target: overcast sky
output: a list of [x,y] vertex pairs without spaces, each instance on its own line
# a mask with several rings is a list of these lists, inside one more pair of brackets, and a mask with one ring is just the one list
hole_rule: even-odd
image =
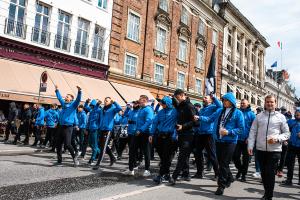
[[282,41],[283,45],[283,60],[282,64],[284,69],[287,69],[290,75],[290,80],[296,89],[297,96],[300,97],[300,0],[230,0],[249,20],[267,40],[270,45],[266,53],[265,64],[268,70],[271,64],[278,60],[278,69],[282,70],[280,59],[280,49],[277,45],[277,41]]

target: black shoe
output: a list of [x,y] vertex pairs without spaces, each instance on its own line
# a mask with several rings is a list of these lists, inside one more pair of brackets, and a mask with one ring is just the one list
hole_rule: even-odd
[[210,166],[207,166],[206,171],[211,171],[212,169],[212,165],[208,165]]
[[227,188],[229,188],[230,187],[232,182],[230,181],[228,181],[225,186]]
[[224,191],[224,188],[220,187],[218,187],[217,192],[216,190],[215,195],[223,195]]
[[288,186],[292,185],[292,181],[288,179],[283,181],[282,180],[282,185]]
[[246,182],[246,178],[247,177],[243,176],[242,175],[241,182]]
[[203,179],[203,174],[201,173],[197,173],[193,176],[192,177],[192,178],[199,179]]
[[172,177],[170,177],[169,181],[169,185],[172,186],[174,186],[176,184],[176,180]]
[[110,160],[110,166],[113,166],[116,161],[116,160],[115,156],[114,158]]
[[153,180],[157,185],[161,184],[162,180],[162,177],[159,175],[155,177],[154,176]]
[[162,181],[167,181],[167,183],[170,179],[170,175],[169,174],[165,174],[164,176],[163,174]]
[[189,175],[187,176],[182,177],[184,181],[190,182],[191,181],[191,177]]
[[13,141],[12,145],[13,143],[13,145],[17,145],[17,141]]
[[97,164],[91,169],[96,170],[98,170],[100,167],[101,166]]
[[241,172],[238,172],[236,175],[236,180],[238,180],[241,176]]

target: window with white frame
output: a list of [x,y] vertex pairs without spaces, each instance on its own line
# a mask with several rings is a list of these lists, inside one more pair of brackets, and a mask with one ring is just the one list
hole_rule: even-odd
[[98,7],[105,9],[107,8],[107,1],[109,0],[98,0]]
[[167,31],[164,29],[160,27],[158,27],[157,30],[156,45],[156,49],[161,52],[165,53],[166,41],[167,35]]
[[160,64],[155,64],[154,77],[154,81],[157,83],[163,84],[164,76],[164,66]]
[[71,41],[70,36],[71,19],[71,15],[63,11],[59,10],[58,18],[57,33],[55,39],[55,48],[56,48],[68,51],[70,50],[70,45]]
[[36,9],[35,22],[34,26],[32,30],[32,41],[42,44],[47,45],[49,44],[50,34],[48,31],[49,26],[49,22],[50,8],[47,6],[38,2],[36,4]]
[[167,12],[168,12],[168,0],[159,0],[159,8]]
[[213,30],[212,39],[212,43],[215,45],[217,45],[218,41],[218,34],[216,30]]
[[139,41],[140,29],[140,17],[136,14],[130,11],[128,17],[128,24],[127,33],[127,37],[132,40],[137,42]]
[[89,28],[90,22],[82,18],[78,18],[78,26],[77,35],[75,43],[75,53],[81,55],[86,56],[87,58],[89,46],[88,45],[88,38]]
[[92,53],[92,58],[94,58],[101,61],[104,61],[104,52],[103,48],[104,44],[105,30],[106,29],[98,25],[95,25],[94,37]]
[[182,39],[179,39],[179,50],[178,59],[185,62],[186,61],[187,53],[187,41]]
[[178,72],[177,77],[177,88],[182,89],[184,89],[185,85],[185,74],[181,72]]
[[11,0],[9,6],[9,12],[6,26],[5,30],[6,34],[9,34],[18,37],[25,38],[25,10],[26,4],[25,0]]
[[201,20],[199,20],[199,22],[198,33],[203,36],[205,36],[205,23]]
[[196,79],[195,86],[195,92],[199,94],[202,94],[202,81],[200,79]]
[[181,22],[187,25],[188,25],[189,17],[188,10],[183,6],[182,5],[181,18]]
[[137,57],[129,54],[126,54],[125,63],[125,74],[130,76],[134,76],[136,75],[137,61]]
[[196,66],[198,69],[202,69],[203,67],[203,50],[198,48],[197,51],[197,61]]
[[232,32],[229,28],[228,30],[228,41],[227,42],[229,47],[231,47],[232,43]]

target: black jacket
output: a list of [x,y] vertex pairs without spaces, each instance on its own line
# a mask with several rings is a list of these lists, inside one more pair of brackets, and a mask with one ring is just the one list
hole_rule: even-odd
[[15,121],[18,117],[18,109],[16,108],[16,104],[13,102],[10,103],[8,118],[8,121],[9,123],[14,122],[15,122]]
[[31,119],[32,115],[32,113],[30,109],[31,108],[27,108],[29,109],[23,110],[21,117],[21,121],[25,123],[29,123]]
[[194,120],[194,116],[197,114],[194,106],[190,101],[188,97],[186,100],[178,104],[178,105],[176,108],[178,113],[177,120],[177,124],[182,125],[182,130],[177,133],[179,134],[194,134],[194,132],[193,127],[199,125],[199,122]]

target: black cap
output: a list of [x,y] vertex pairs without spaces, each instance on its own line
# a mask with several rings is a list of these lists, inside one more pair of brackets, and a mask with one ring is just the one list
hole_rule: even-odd
[[174,96],[184,94],[184,91],[181,89],[176,89],[174,93]]
[[262,112],[263,110],[263,108],[262,107],[258,107],[257,106],[256,111],[258,111]]
[[197,107],[201,107],[201,104],[199,103],[195,103],[194,106]]

